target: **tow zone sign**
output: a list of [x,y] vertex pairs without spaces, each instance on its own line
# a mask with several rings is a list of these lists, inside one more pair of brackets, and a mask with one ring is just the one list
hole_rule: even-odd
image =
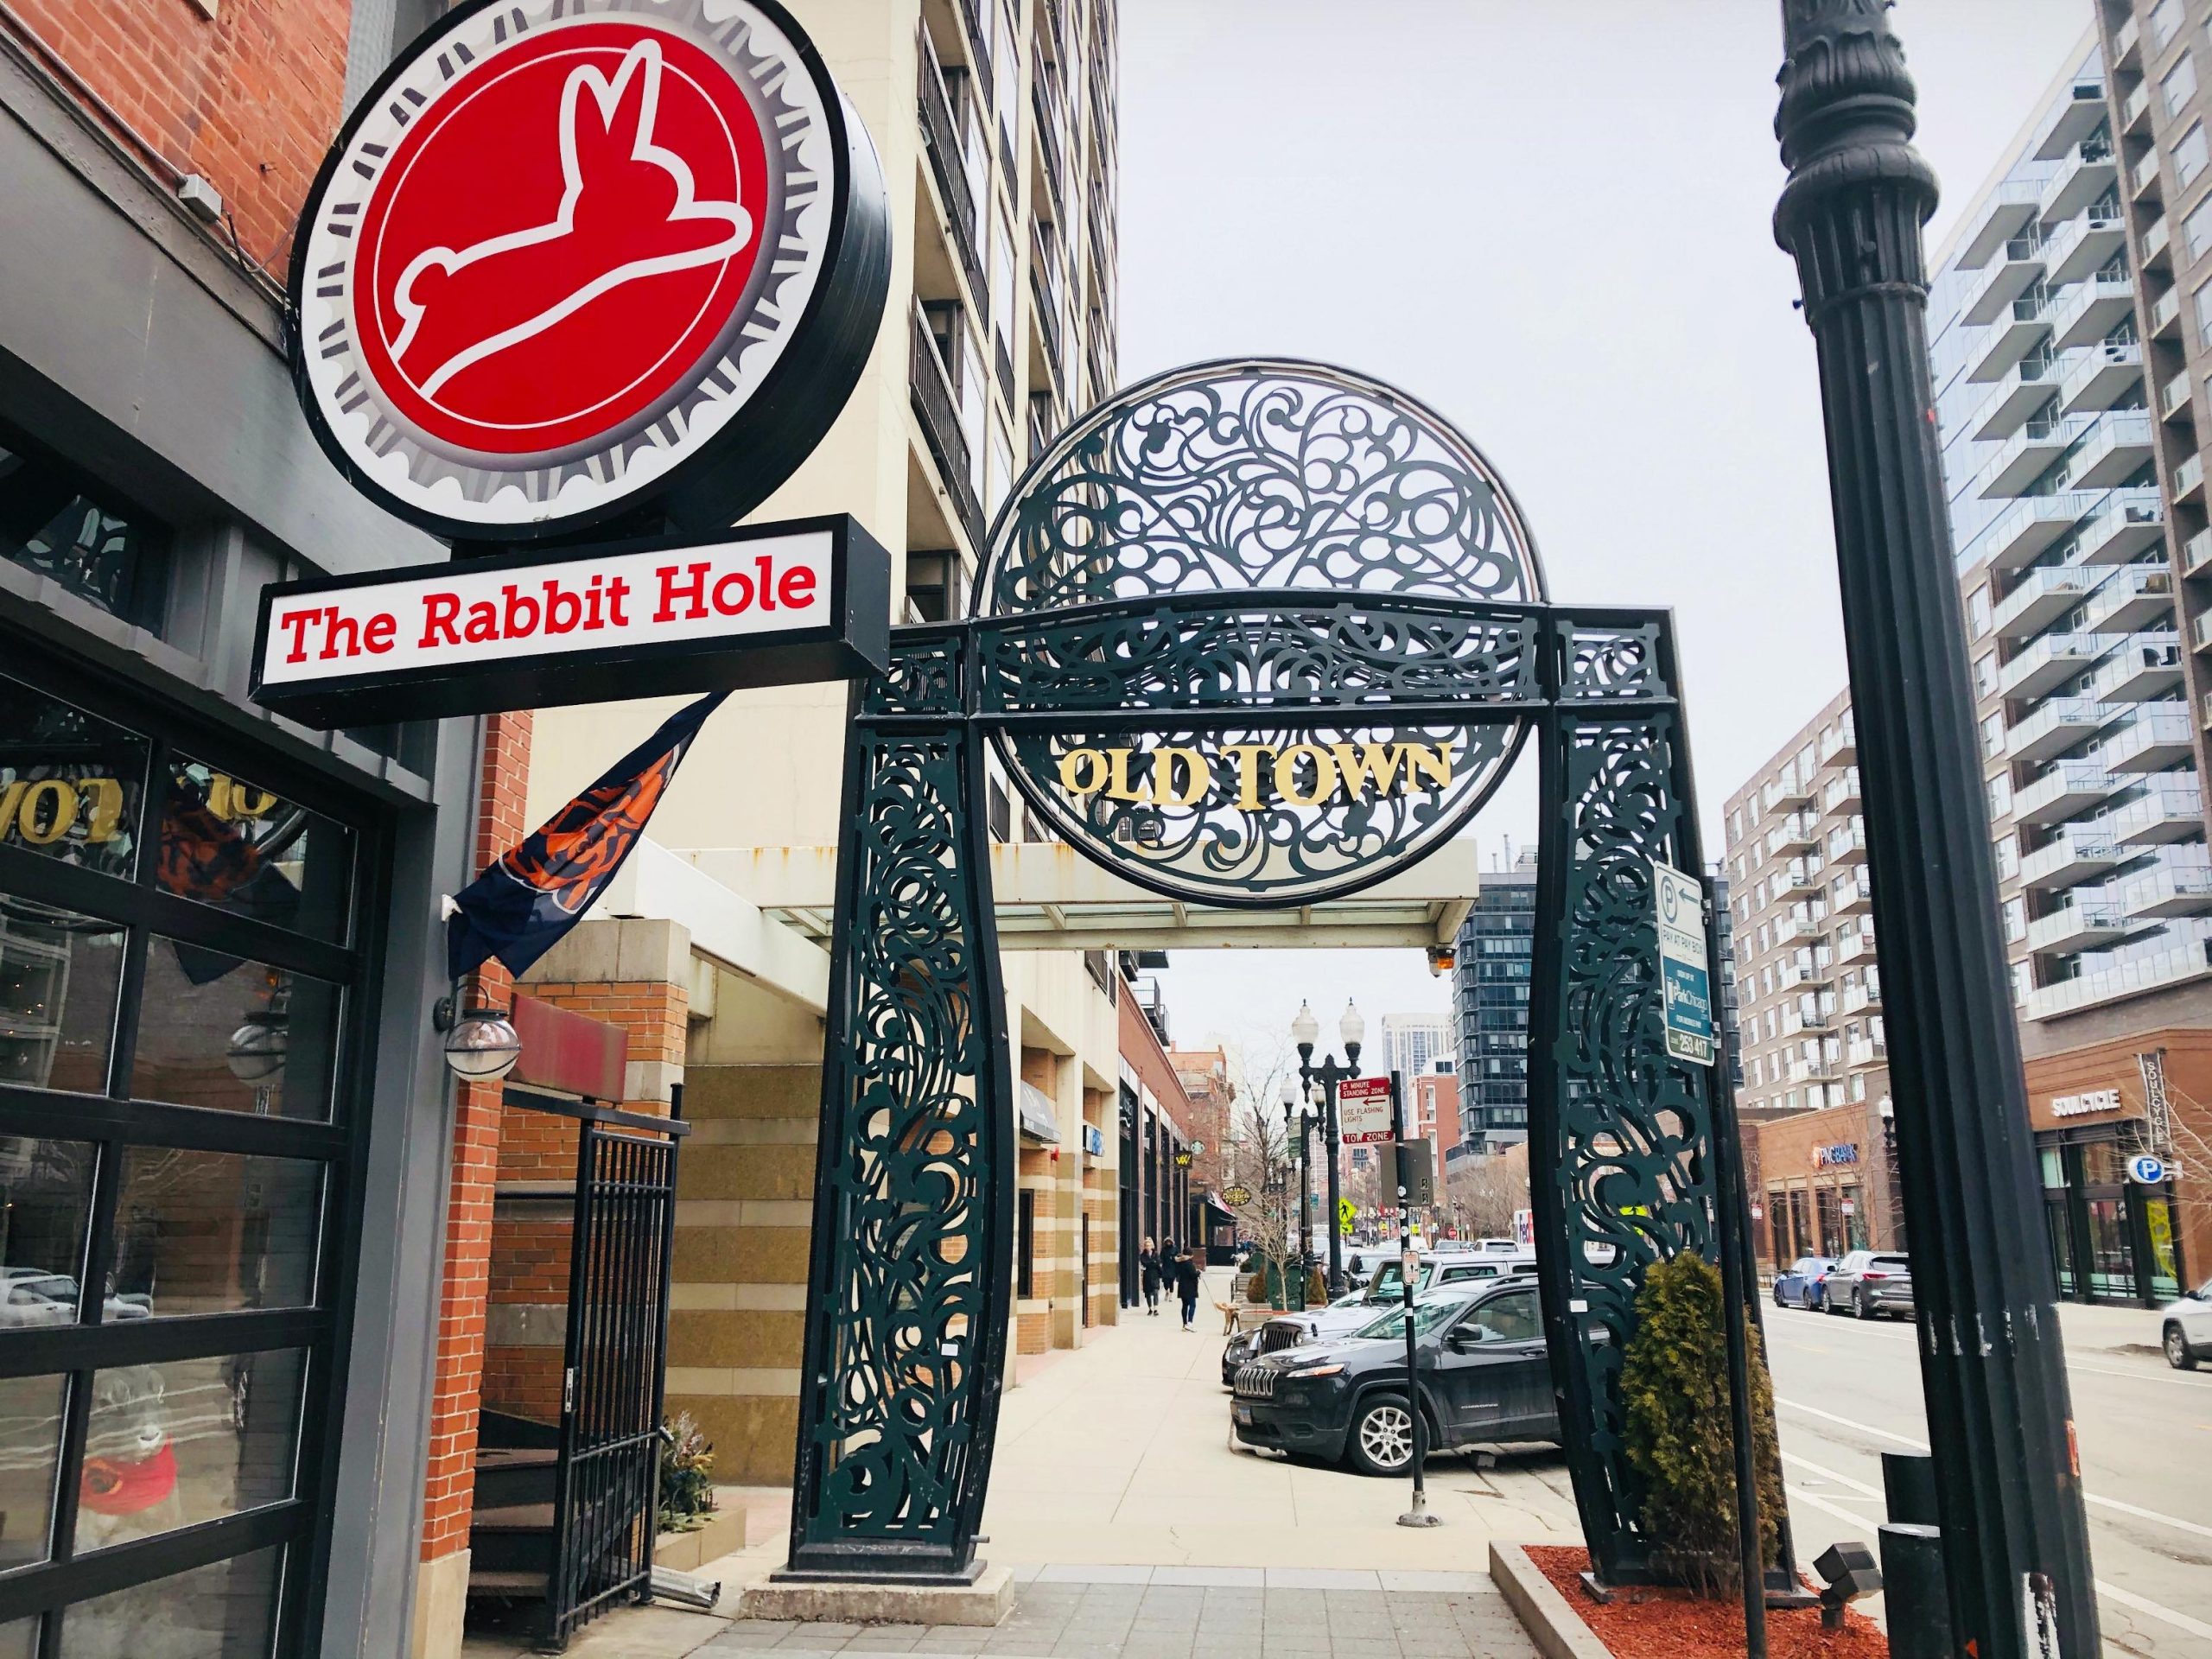
[[723,532],[711,540],[614,543],[552,552],[524,552],[389,571],[367,578],[316,578],[270,586],[263,595],[251,678],[255,701],[314,727],[348,726],[690,692],[846,678],[883,671],[888,662],[889,555],[849,516],[774,524]]

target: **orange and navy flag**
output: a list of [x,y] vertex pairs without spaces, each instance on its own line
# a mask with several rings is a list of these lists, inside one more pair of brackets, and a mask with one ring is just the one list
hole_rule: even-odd
[[448,976],[458,981],[493,957],[519,976],[583,918],[635,846],[702,723],[728,695],[715,692],[680,710],[518,846],[504,855],[454,898],[448,919]]

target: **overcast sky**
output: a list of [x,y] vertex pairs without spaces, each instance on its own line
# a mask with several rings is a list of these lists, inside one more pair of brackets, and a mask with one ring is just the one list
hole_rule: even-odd
[[[1677,612],[1706,837],[1715,847],[1724,798],[1841,686],[1845,677],[1815,368],[1792,265],[1771,241],[1770,214],[1783,178],[1772,133],[1780,8],[1764,0],[1122,0],[1120,348],[1124,382],[1195,359],[1262,352],[1334,360],[1403,385],[1457,423],[1504,473],[1529,519],[1557,599],[1669,606]],[[1981,183],[2089,26],[2089,0],[1904,0],[1895,14],[1921,88],[1922,147],[1946,187],[1930,247]],[[1301,994],[1332,1012],[1351,994],[1370,1013],[1443,1009],[1447,994],[1413,952],[1181,953],[1164,982],[1179,1041],[1287,1026]],[[1533,755],[1476,826],[1486,868],[1503,836],[1533,836]]]

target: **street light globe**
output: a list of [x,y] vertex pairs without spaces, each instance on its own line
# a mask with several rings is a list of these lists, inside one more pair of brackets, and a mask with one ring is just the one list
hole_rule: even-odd
[[504,1077],[516,1065],[521,1049],[521,1039],[505,1013],[496,1009],[471,1009],[455,1022],[445,1039],[444,1061],[455,1076],[468,1081],[495,1081]]
[[1291,1026],[1291,1032],[1294,1044],[1309,1048],[1318,1041],[1319,1028],[1318,1020],[1313,1014],[1307,1002],[1301,1001],[1301,1006]]
[[226,1065],[237,1079],[248,1084],[264,1082],[283,1069],[288,1052],[288,1034],[283,1015],[265,1014],[249,1014],[231,1036],[226,1052]]
[[1366,1030],[1366,1021],[1357,1010],[1354,1002],[1348,998],[1346,1007],[1339,1023],[1339,1033],[1341,1040],[1348,1049],[1363,1045]]

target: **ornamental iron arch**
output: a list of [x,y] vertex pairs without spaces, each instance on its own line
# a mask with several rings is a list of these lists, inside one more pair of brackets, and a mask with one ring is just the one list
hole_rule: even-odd
[[890,672],[855,690],[846,766],[789,1578],[972,1580],[1011,1320],[1014,1104],[984,811],[987,749],[1052,830],[1105,868],[1148,890],[1213,906],[1278,907],[1357,893],[1434,849],[1488,800],[1526,741],[1538,746],[1542,804],[1529,1059],[1532,1192],[1548,1346],[1579,1510],[1600,1574],[1629,1582],[1649,1573],[1618,1382],[1643,1268],[1682,1251],[1751,1261],[1726,1071],[1669,1055],[1653,911],[1652,861],[1701,869],[1671,621],[1665,612],[1554,605],[1520,511],[1494,467],[1443,418],[1396,389],[1335,367],[1289,359],[1236,359],[1183,367],[1123,391],[1077,419],[1031,466],[1000,512],[968,619],[894,631]]

